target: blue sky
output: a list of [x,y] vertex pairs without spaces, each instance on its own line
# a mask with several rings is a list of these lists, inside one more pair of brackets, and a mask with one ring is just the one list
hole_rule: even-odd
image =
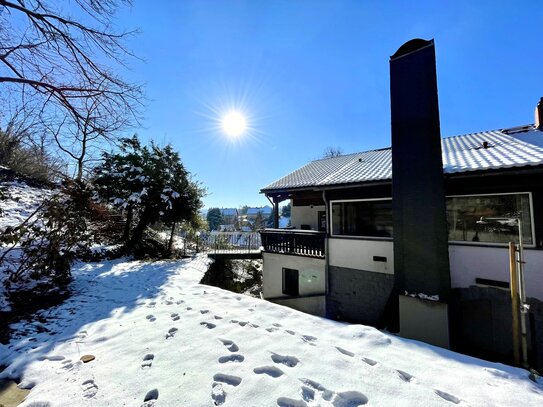
[[[543,8],[540,1],[458,1],[426,2],[348,1],[155,1],[135,0],[133,8],[119,12],[117,23],[120,28],[139,28],[142,32],[129,42],[129,47],[146,62],[131,61],[130,79],[145,82],[149,100],[142,129],[136,131],[144,138],[173,144],[180,153],[186,166],[209,190],[205,206],[263,205],[269,203],[259,192],[260,188],[322,154],[326,146],[338,146],[346,153],[390,146],[389,58],[401,44],[414,37],[435,38],[442,134],[446,136],[532,123],[534,106],[543,94]],[[247,115],[251,128],[249,134],[235,142],[224,136],[217,124],[223,111],[236,107]]]

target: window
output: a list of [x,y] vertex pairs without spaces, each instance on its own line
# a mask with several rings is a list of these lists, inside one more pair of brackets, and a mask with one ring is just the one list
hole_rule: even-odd
[[299,271],[294,269],[287,268],[283,268],[283,294],[291,296],[299,296]]
[[354,201],[332,202],[332,234],[338,236],[348,236],[381,237],[388,238],[392,237],[393,228],[392,217],[392,200],[371,200],[369,201]]
[[318,231],[325,232],[326,230],[326,211],[318,211]]
[[449,230],[449,241],[460,241],[494,243],[507,243],[511,241],[518,242],[518,226],[515,218],[520,218],[523,235],[523,244],[533,245],[530,200],[530,195],[526,193],[513,194],[466,196],[451,197],[447,198],[447,219]]

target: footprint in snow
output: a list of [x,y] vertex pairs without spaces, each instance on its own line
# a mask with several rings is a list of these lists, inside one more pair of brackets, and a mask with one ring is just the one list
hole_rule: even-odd
[[150,314],[146,316],[146,319],[150,321],[150,322],[154,322],[156,319],[156,317],[154,315]]
[[239,351],[239,347],[232,341],[227,339],[220,339],[219,337],[219,339],[227,349],[231,352],[235,352]]
[[291,330],[285,330],[285,332],[291,335],[295,335],[295,332]]
[[213,329],[217,326],[215,324],[207,322],[200,322],[200,326],[201,325],[209,329]]
[[273,362],[278,364],[282,364],[288,367],[294,367],[299,363],[299,359],[293,356],[283,355],[272,353],[271,358]]
[[301,337],[302,341],[303,341],[313,346],[316,346],[313,342],[317,340],[317,338],[313,336],[309,335],[302,335]]
[[281,397],[277,399],[277,405],[280,407],[307,407],[308,405],[305,401],[301,400],[297,400],[285,397]]
[[157,389],[153,389],[148,392],[147,393],[144,398],[144,402],[141,407],[151,407],[155,406],[156,399],[157,401],[158,399],[159,393]]
[[223,318],[223,317],[216,315],[215,314],[214,319],[218,320],[222,320]]
[[239,354],[233,354],[231,355],[223,356],[218,359],[219,363],[223,363],[234,362],[240,363],[244,361],[244,356]]
[[192,311],[192,307],[186,307],[186,310],[190,311],[191,309]]
[[396,370],[396,372],[401,379],[406,382],[417,382],[416,378],[412,375],[406,372],[400,370]]
[[176,321],[180,319],[180,317],[178,313],[174,313],[170,314],[171,319],[174,321]]
[[242,379],[237,376],[224,374],[222,373],[218,373],[213,376],[212,390],[211,395],[214,405],[218,406],[223,404],[226,400],[226,394],[227,394],[225,389],[227,385],[235,387],[241,383]]
[[279,329],[272,327],[268,327],[270,328],[266,328],[265,330],[271,333],[276,331]]
[[273,323],[272,325],[276,327],[281,327],[283,326],[279,323]]
[[218,406],[223,405],[226,399],[226,393],[224,389],[224,385],[222,383],[214,382],[213,381],[212,387],[211,396],[215,406]]
[[368,398],[363,394],[357,391],[346,391],[338,393],[327,389],[319,383],[310,379],[301,378],[300,380],[303,384],[300,390],[301,390],[302,397],[305,401],[313,403],[316,399],[317,395],[324,400],[332,403],[333,407],[357,407],[368,403]]
[[371,366],[375,366],[377,363],[377,362],[371,359],[364,357],[362,357],[361,360]]
[[218,373],[213,376],[213,380],[216,382],[224,383],[233,386],[237,386],[241,383],[242,379],[242,378],[238,376],[221,373]]
[[175,304],[179,305],[185,302],[183,300],[179,300],[175,302],[177,303]]
[[146,354],[143,359],[141,365],[142,369],[149,368],[151,367],[154,359],[154,354]]
[[340,347],[336,347],[337,350],[341,353],[347,356],[352,357],[354,356],[354,353],[345,349],[344,349]]
[[209,313],[209,310],[203,309],[205,310],[200,310],[201,315],[202,314],[206,314]]
[[167,304],[168,306],[173,304],[173,302],[168,300],[166,300],[165,302],[166,306]]
[[270,376],[274,378],[278,378],[284,374],[284,372],[278,368],[274,366],[261,366],[263,367],[258,367],[253,369],[254,374],[264,374]]
[[83,390],[83,396],[86,398],[91,398],[95,396],[98,391],[98,387],[95,383],[93,379],[88,379],[90,380],[86,380],[81,383],[81,387]]
[[156,304],[156,302],[154,301],[152,301],[148,303],[147,306],[149,308],[154,308]]
[[165,339],[170,339],[174,337],[178,330],[179,329],[174,327],[169,329],[167,334],[166,335]]
[[437,395],[445,400],[455,404],[459,404],[461,401],[460,399],[455,396],[450,394],[443,391],[438,390],[434,390],[435,394],[437,394]]

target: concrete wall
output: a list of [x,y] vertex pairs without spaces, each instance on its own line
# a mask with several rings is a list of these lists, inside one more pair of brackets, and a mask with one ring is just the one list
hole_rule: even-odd
[[283,299],[277,299],[270,301],[277,304],[287,306],[296,310],[318,316],[325,317],[326,315],[326,298],[323,294],[322,296],[308,297],[303,298]]
[[366,271],[348,268],[334,266],[330,266],[328,275],[329,287],[329,294],[327,297],[327,316],[333,319],[335,319],[378,326],[382,325],[385,309],[392,291],[394,280],[394,276],[390,274]]
[[[334,266],[353,269],[369,271],[390,274],[394,274],[393,255],[393,242],[390,240],[369,240],[351,239],[329,238],[329,264]],[[388,260],[386,262],[374,261],[374,256],[384,257]]]
[[[449,251],[452,288],[465,288],[476,284],[474,279],[481,278],[509,282],[509,259],[508,248],[504,247],[487,247],[473,246],[449,245]],[[528,250],[524,249],[524,255],[525,263],[524,267],[526,286],[526,296],[543,300],[543,251],[539,250]]]
[[318,211],[325,211],[325,206],[323,205],[318,206],[314,204],[313,208],[310,206],[292,206],[291,213],[291,224],[295,229],[300,229],[302,224],[309,225],[312,230],[318,230]]
[[289,268],[299,270],[299,292],[300,296],[307,295],[324,294],[326,289],[325,284],[325,261],[322,259],[318,259],[307,257],[267,253],[263,253],[263,294],[265,298],[281,297],[285,297],[282,291],[283,268]]

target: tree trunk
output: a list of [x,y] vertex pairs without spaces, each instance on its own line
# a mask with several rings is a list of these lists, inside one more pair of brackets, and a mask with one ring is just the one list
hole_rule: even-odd
[[133,216],[133,209],[130,205],[127,210],[127,216],[124,230],[122,239],[126,244],[129,240],[130,236],[130,227],[132,222]]
[[168,245],[168,253],[170,256],[172,252],[173,240],[174,238],[177,221],[174,221],[172,225],[170,237]]
[[146,228],[149,224],[151,216],[151,210],[145,209],[141,215],[138,223],[134,229],[131,237],[128,241],[127,248],[132,250],[137,244],[141,242],[144,232]]

